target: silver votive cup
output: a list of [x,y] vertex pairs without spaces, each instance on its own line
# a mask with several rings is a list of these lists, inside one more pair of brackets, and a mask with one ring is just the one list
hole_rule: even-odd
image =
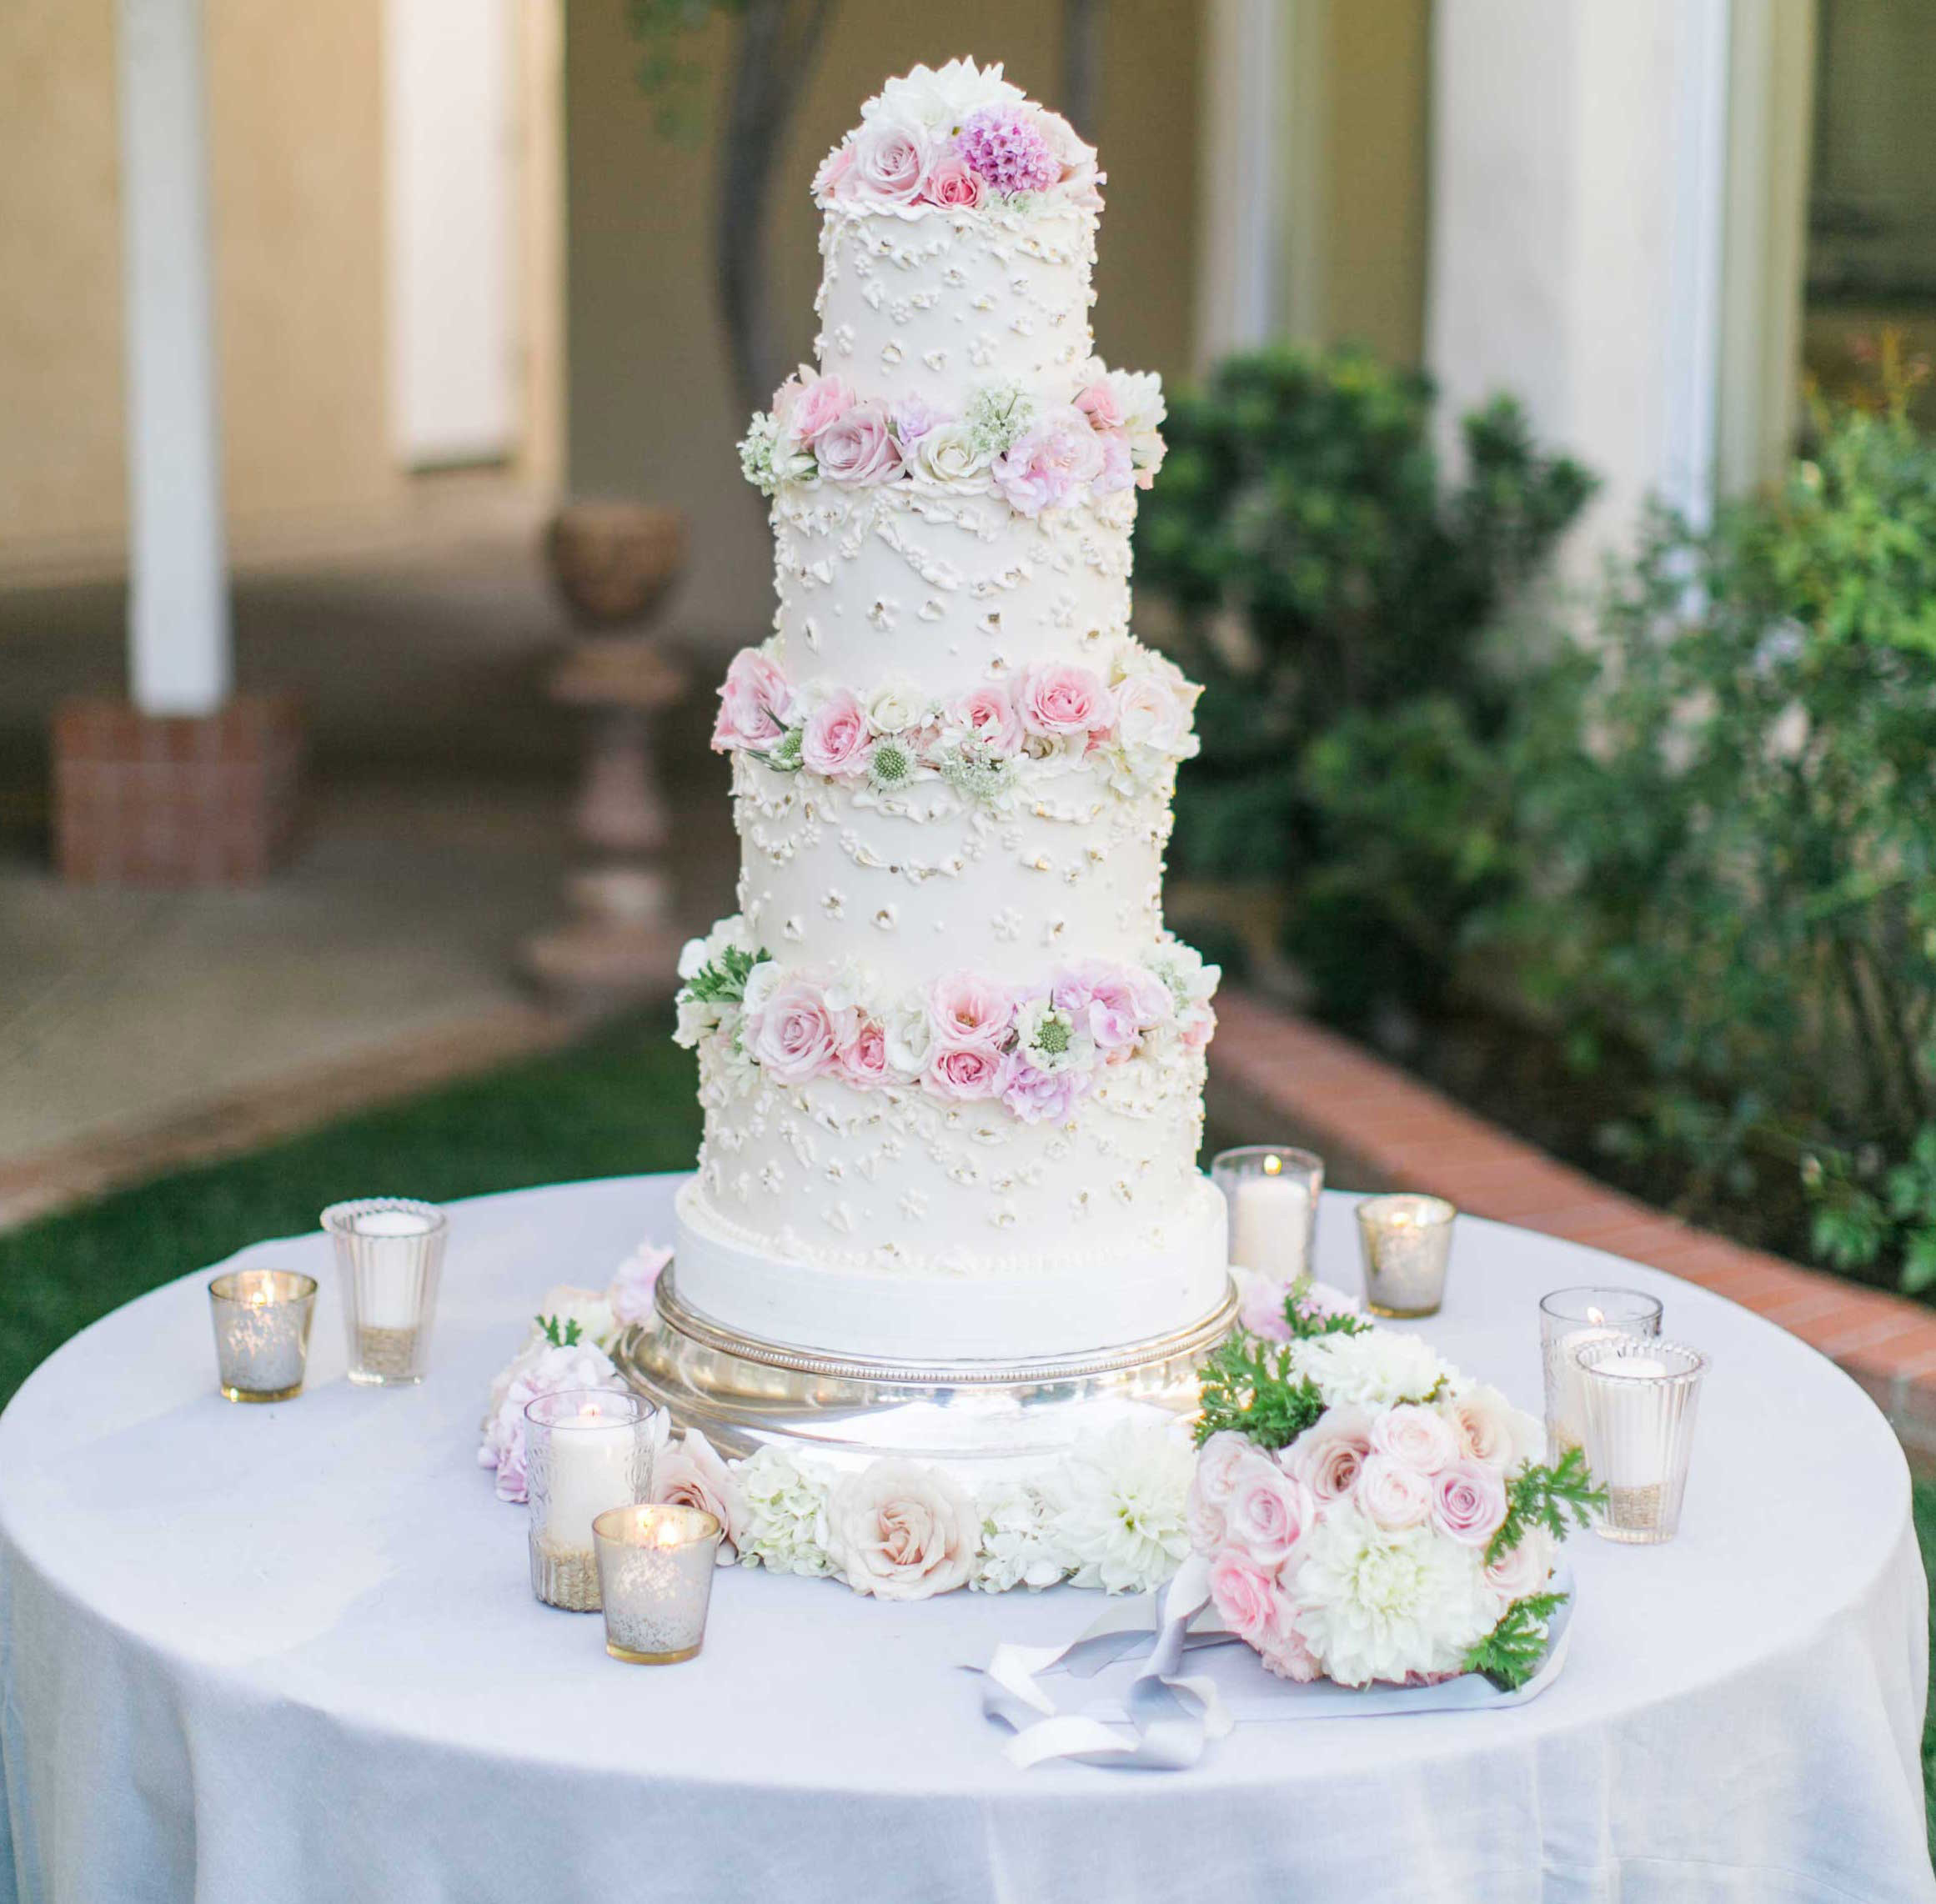
[[318,1283],[314,1278],[298,1272],[271,1269],[249,1269],[219,1274],[209,1284],[220,1391],[229,1401],[263,1404],[290,1399],[299,1394],[303,1383]]
[[1611,1286],[1582,1285],[1550,1292],[1539,1304],[1544,1385],[1547,1461],[1555,1464],[1572,1448],[1583,1446],[1585,1437],[1581,1375],[1572,1357],[1591,1344],[1623,1338],[1653,1338],[1659,1335],[1663,1310],[1661,1300],[1641,1290]]
[[702,1510],[676,1505],[648,1503],[600,1513],[594,1523],[609,1655],[626,1663],[667,1664],[690,1659],[700,1651],[704,1638],[718,1546],[724,1531],[718,1518]]
[[1222,1151],[1211,1160],[1211,1180],[1224,1197],[1228,1214],[1228,1261],[1276,1285],[1286,1285],[1310,1273],[1316,1225],[1325,1171],[1322,1159],[1312,1152],[1286,1145],[1252,1145]]
[[535,1398],[524,1410],[530,1577],[534,1595],[543,1603],[572,1611],[597,1611],[600,1606],[599,1570],[593,1531],[594,1521],[603,1511],[644,1501],[651,1491],[658,1410],[630,1390],[567,1390]]
[[1671,1540],[1678,1530],[1689,1466],[1698,1400],[1709,1359],[1699,1351],[1663,1340],[1624,1336],[1590,1344],[1573,1354],[1582,1375],[1587,1462],[1596,1482],[1607,1490],[1607,1503],[1596,1522],[1597,1531],[1612,1541],[1654,1545]]
[[1391,1318],[1413,1319],[1435,1315],[1442,1305],[1457,1211],[1454,1205],[1442,1198],[1418,1193],[1402,1193],[1364,1198],[1357,1205],[1366,1305],[1373,1313]]
[[323,1211],[320,1222],[334,1240],[348,1343],[349,1380],[363,1385],[405,1385],[422,1381],[448,1233],[448,1217],[434,1204],[409,1199],[379,1198],[338,1203]]

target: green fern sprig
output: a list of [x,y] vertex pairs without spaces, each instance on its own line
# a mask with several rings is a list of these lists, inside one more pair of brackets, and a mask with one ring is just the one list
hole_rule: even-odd
[[1567,1596],[1562,1593],[1549,1591],[1526,1596],[1512,1603],[1490,1632],[1467,1651],[1463,1664],[1465,1671],[1480,1673],[1503,1691],[1517,1691],[1533,1676],[1546,1655],[1548,1621]]
[[1194,1433],[1198,1446],[1216,1432],[1234,1430],[1268,1450],[1288,1446],[1323,1415],[1325,1404],[1314,1384],[1294,1372],[1291,1345],[1274,1345],[1240,1331],[1220,1346],[1206,1364],[1201,1378],[1200,1415]]
[[1487,1564],[1492,1565],[1517,1547],[1530,1527],[1542,1526],[1562,1541],[1575,1526],[1582,1529],[1590,1525],[1592,1511],[1607,1504],[1607,1490],[1595,1486],[1580,1448],[1570,1447],[1555,1467],[1527,1464],[1507,1483],[1507,1513],[1487,1547]]

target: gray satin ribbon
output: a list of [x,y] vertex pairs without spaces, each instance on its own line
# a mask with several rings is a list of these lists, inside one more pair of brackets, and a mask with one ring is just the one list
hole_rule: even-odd
[[[1561,1568],[1553,1585],[1569,1596],[1550,1623],[1547,1653],[1537,1673],[1523,1686],[1507,1693],[1472,1673],[1430,1686],[1347,1687],[1321,1681],[1300,1686],[1271,1681],[1254,1711],[1235,1715],[1211,1679],[1181,1671],[1187,1651],[1241,1642],[1218,1623],[1208,1595],[1208,1561],[1193,1555],[1166,1586],[1131,1600],[1111,1601],[1082,1634],[1061,1648],[1000,1645],[981,1673],[983,1711],[1014,1729],[1003,1754],[1021,1770],[1056,1758],[1091,1765],[1176,1770],[1197,1763],[1209,1742],[1226,1736],[1239,1720],[1297,1721],[1502,1709],[1527,1702],[1542,1694],[1557,1676],[1567,1652],[1573,1603],[1569,1569]],[[1121,1700],[1121,1719],[1062,1711],[1039,1681],[1059,1672],[1085,1679],[1146,1651],[1148,1655]]]

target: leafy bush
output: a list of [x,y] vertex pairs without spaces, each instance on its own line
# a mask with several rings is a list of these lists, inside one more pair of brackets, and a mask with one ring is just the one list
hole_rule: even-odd
[[[1577,465],[1537,453],[1517,408],[1503,400],[1465,419],[1467,474],[1461,487],[1447,486],[1431,439],[1432,387],[1422,375],[1394,371],[1355,348],[1326,353],[1287,349],[1227,360],[1201,391],[1172,402],[1165,471],[1146,504],[1137,536],[1138,584],[1161,590],[1181,610],[1178,656],[1206,687],[1197,716],[1205,749],[1181,783],[1173,859],[1186,874],[1282,883],[1291,889],[1292,949],[1313,973],[1333,1010],[1348,1015],[1382,990],[1427,984],[1432,965],[1409,952],[1420,922],[1392,915],[1422,902],[1401,885],[1360,875],[1332,820],[1337,766],[1372,743],[1428,754],[1449,737],[1448,706],[1482,746],[1503,724],[1508,701],[1481,661],[1481,640],[1514,585],[1536,569],[1592,490]],[[1381,784],[1374,777],[1352,794],[1376,804]],[[1384,949],[1388,971],[1366,960],[1367,947]]]

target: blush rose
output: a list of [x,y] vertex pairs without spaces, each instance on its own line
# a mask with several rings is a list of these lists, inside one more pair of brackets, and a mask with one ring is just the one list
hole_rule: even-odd
[[854,1591],[885,1599],[910,1601],[925,1598],[965,1586],[971,1571],[981,1533],[981,1521],[971,1502],[943,1471],[910,1463],[881,1460],[839,1483],[827,1507],[829,1555]]
[[802,736],[801,762],[810,771],[830,778],[865,773],[871,754],[874,736],[865,711],[852,692],[841,689],[826,696],[808,717]]

